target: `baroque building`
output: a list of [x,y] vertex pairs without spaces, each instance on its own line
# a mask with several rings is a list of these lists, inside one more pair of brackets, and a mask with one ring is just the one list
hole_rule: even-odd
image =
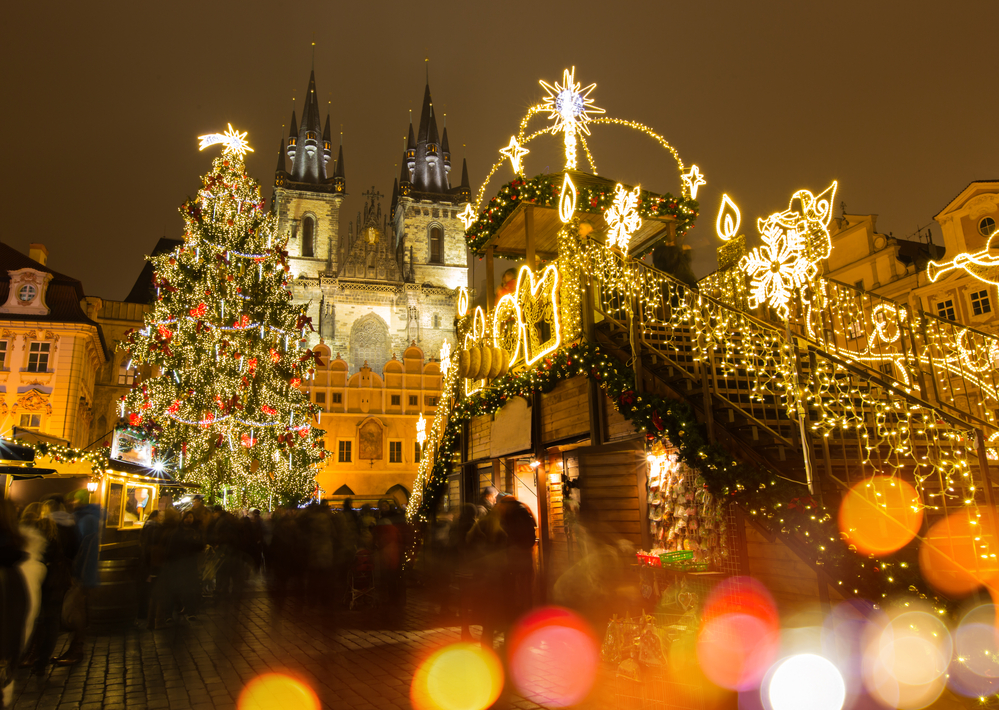
[[5,436],[57,443],[80,448],[90,445],[95,413],[95,379],[108,360],[108,349],[103,332],[95,320],[99,299],[85,298],[81,281],[57,272],[47,266],[48,251],[43,244],[31,244],[28,256],[5,244],[0,244],[0,364],[0,432]]

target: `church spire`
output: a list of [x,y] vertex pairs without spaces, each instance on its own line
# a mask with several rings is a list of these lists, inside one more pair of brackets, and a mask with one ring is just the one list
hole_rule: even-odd
[[277,159],[276,174],[286,173],[285,150],[285,145],[286,141],[283,136],[279,144],[278,161]]
[[331,147],[330,116],[328,112],[323,133],[323,150],[325,163],[331,158]]
[[449,175],[451,167],[451,160],[446,123],[446,117],[445,115],[444,126],[441,141],[441,154],[445,172],[444,178],[446,186],[449,186]]
[[289,138],[289,156],[292,160],[291,180],[295,182],[317,184],[325,183],[326,175],[325,166],[331,156],[320,143],[321,124],[314,70],[312,70],[310,77],[302,113],[301,125],[296,127],[293,116],[292,134],[295,138],[295,149],[292,155],[291,142],[293,138]]
[[335,167],[333,179],[335,192],[346,195],[345,188],[345,172],[343,152],[343,138],[341,132],[340,145]]

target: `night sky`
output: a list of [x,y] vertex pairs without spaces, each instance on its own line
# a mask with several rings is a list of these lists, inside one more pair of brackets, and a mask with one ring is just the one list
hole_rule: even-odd
[[[278,144],[295,102],[300,111],[314,51],[319,103],[330,110],[335,134],[342,123],[348,196],[343,212],[343,231],[361,207],[361,193],[375,185],[387,211],[411,108],[418,121],[428,59],[436,113],[446,114],[456,185],[465,153],[474,192],[526,111],[544,95],[537,79],[561,80],[563,68],[575,65],[577,81],[598,83],[591,97],[612,116],[644,122],[669,138],[687,164],[698,163],[709,182],[699,192],[702,216],[689,235],[698,276],[715,269],[714,219],[722,192],[728,192],[743,209],[743,231],[756,240],[755,217],[785,208],[792,191],[805,186],[819,192],[835,178],[850,214],[878,213],[878,229],[904,238],[927,224],[971,180],[999,178],[998,2],[634,2],[364,2],[174,2],[13,3],[5,8],[1,49],[3,65],[2,188],[6,217],[0,239],[23,251],[35,240],[50,248],[50,267],[81,279],[88,294],[123,299],[159,236],[180,237],[179,204],[197,190],[215,152],[198,153],[196,136],[234,126],[250,133],[249,170],[270,196]],[[644,136],[622,128],[595,125],[590,143],[600,174],[659,192],[679,192],[679,178],[669,155]],[[546,138],[532,143],[525,165],[528,176],[560,167],[560,139]],[[505,166],[487,194],[512,176]]]

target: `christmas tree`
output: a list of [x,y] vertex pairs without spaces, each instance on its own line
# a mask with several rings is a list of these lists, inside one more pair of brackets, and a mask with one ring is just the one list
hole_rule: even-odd
[[196,482],[214,499],[224,487],[234,493],[237,505],[256,506],[300,501],[314,492],[315,467],[326,455],[321,432],[312,427],[318,412],[299,387],[313,373],[318,354],[298,349],[306,327],[313,327],[301,309],[292,306],[287,286],[286,241],[276,234],[276,217],[266,209],[258,184],[246,174],[243,159],[246,136],[231,131],[202,138],[202,147],[221,142],[226,148],[203,179],[203,188],[180,208],[185,224],[184,243],[171,253],[150,258],[154,265],[155,303],[141,330],[129,332],[125,345],[135,366],[149,365],[153,376],[139,380],[122,402],[130,427],[139,428],[154,439],[158,460],[166,462],[183,480]]

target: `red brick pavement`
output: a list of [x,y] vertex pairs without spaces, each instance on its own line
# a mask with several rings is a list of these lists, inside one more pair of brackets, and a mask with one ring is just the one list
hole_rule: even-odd
[[[126,629],[94,630],[82,661],[76,666],[51,668],[42,678],[30,676],[26,669],[17,672],[14,705],[17,710],[79,708],[83,710],[194,708],[201,710],[233,708],[246,683],[264,672],[286,672],[305,681],[315,690],[324,708],[363,710],[410,708],[409,687],[416,665],[436,648],[459,640],[459,628],[435,615],[425,594],[411,591],[407,608],[396,620],[386,620],[372,612],[331,612],[309,608],[294,597],[280,613],[265,594],[254,594],[238,610],[209,608],[194,622],[151,632],[134,625]],[[495,707],[527,710],[542,707],[507,691]],[[593,707],[610,707],[593,699],[587,704]]]

